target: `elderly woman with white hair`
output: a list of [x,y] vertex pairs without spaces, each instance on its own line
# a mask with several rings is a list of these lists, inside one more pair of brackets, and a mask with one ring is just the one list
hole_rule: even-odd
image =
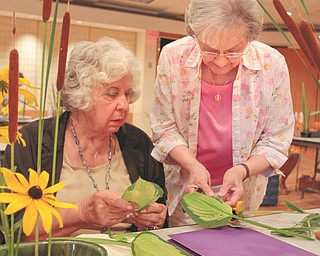
[[155,147],[152,154],[157,160],[163,162],[165,171],[170,221],[171,226],[189,223],[190,219],[182,212],[180,198],[187,192],[198,190],[213,197],[215,189],[218,197],[233,207],[239,200],[243,200],[245,210],[256,210],[263,200],[267,183],[267,177],[280,172],[279,169],[287,159],[287,154],[293,135],[294,122],[288,70],[285,59],[278,51],[267,45],[257,41],[263,22],[263,12],[256,0],[191,0],[185,15],[185,19],[188,36],[170,43],[163,48],[160,55],[154,92],[154,101],[151,116],[151,125]]
[[[155,203],[151,204],[140,211],[136,210],[133,204],[121,198],[123,191],[140,177],[157,184],[165,190],[163,166],[150,155],[153,145],[149,137],[143,131],[132,125],[126,123],[129,105],[138,99],[139,93],[140,72],[138,62],[133,53],[119,42],[114,39],[105,37],[95,42],[84,41],[77,43],[70,54],[66,72],[65,84],[61,94],[62,104],[66,111],[61,114],[59,124],[59,133],[57,155],[56,182],[65,182],[65,187],[57,193],[57,199],[62,201],[76,204],[79,209],[61,209],[60,213],[64,224],[63,230],[58,227],[58,223],[54,221],[52,229],[54,236],[72,236],[81,233],[90,233],[110,227],[112,231],[126,231],[145,230],[151,227],[156,228],[166,227],[168,220],[166,203],[166,193]],[[19,144],[15,144],[15,164],[17,171],[27,176],[29,167],[36,170],[38,139],[38,120],[22,127],[21,132],[27,146],[23,147]],[[55,117],[44,120],[41,169],[51,173],[54,141]],[[3,166],[10,166],[10,146],[6,151]],[[45,238],[44,230],[40,230],[41,237]],[[21,212],[15,219],[21,218]]]

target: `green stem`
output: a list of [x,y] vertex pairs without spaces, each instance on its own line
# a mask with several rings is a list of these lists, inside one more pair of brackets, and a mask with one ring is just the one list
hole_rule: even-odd
[[42,58],[42,63],[41,68],[42,66],[41,75],[40,95],[40,101],[39,106],[40,104],[39,115],[39,119],[38,134],[38,138],[37,157],[37,171],[38,175],[40,174],[41,170],[41,158],[42,138],[42,124],[41,120],[43,119],[43,94],[43,90],[44,70],[44,64],[45,60],[44,60],[46,45],[47,25],[47,23],[44,23],[44,34],[43,39]]
[[284,37],[290,45],[294,51],[295,51],[302,62],[310,75],[311,75],[317,86],[320,90],[320,84],[318,81],[318,80],[307,64],[304,59],[296,48],[290,40],[283,30],[263,5],[260,0],[257,0],[258,3],[266,14],[277,29]]
[[21,241],[22,229],[22,225],[20,224],[18,231],[18,233],[16,245],[15,256],[18,256],[19,249],[20,239]]
[[110,244],[123,246],[127,247],[131,247],[131,242],[122,241],[106,239],[94,238],[90,238],[72,237],[60,237],[58,238],[52,238],[52,240],[57,241],[61,240],[76,241],[82,241],[94,243],[99,244]]
[[39,213],[36,220],[35,231],[35,254],[33,255],[38,256],[39,254],[39,250],[38,246],[39,238]]
[[60,114],[59,116],[60,111],[60,107],[61,91],[58,91],[57,94],[57,101],[56,118],[55,127],[54,144],[53,156],[52,171],[51,184],[54,185],[55,183],[56,164],[57,152],[58,131],[59,129],[59,120]]
[[[10,226],[11,224],[10,231],[10,247],[9,245],[10,250],[9,251],[11,256],[14,256],[14,214],[11,214],[10,217]],[[11,164],[10,162],[11,167],[11,171],[14,173],[15,173],[14,152],[14,143],[15,142],[11,143]]]
[[257,222],[244,218],[240,217],[236,215],[231,215],[232,217],[233,218],[250,224],[253,225],[270,230],[275,231],[282,234],[290,236],[298,237],[303,238],[309,240],[314,240],[312,237],[306,236],[298,233],[292,232],[285,230],[277,228],[261,223]]

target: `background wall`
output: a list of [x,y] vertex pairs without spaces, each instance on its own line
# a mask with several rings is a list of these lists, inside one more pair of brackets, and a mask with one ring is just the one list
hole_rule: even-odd
[[[71,5],[70,10],[72,23],[71,28],[69,51],[71,50],[75,42],[82,40],[94,41],[103,36],[110,36],[127,43],[136,54],[139,60],[143,75],[142,86],[142,94],[139,100],[130,107],[132,122],[150,135],[149,120],[149,115],[151,107],[153,87],[159,50],[159,37],[177,38],[185,35],[184,22],[145,16]],[[16,46],[20,54],[20,71],[35,85],[40,85],[41,57],[44,28],[41,18],[42,1],[36,0],[11,0],[2,2],[0,14],[0,33],[1,37],[0,48],[0,68],[7,66],[9,51],[13,48],[12,23],[12,11],[15,10],[17,19],[17,27]],[[295,110],[301,112],[301,88],[302,80],[308,86],[307,99],[313,111],[317,108],[317,90],[295,52],[288,48],[278,48],[283,53],[287,59],[291,75],[293,97]],[[55,86],[59,41],[60,37],[61,21],[67,5],[59,3],[58,22],[55,40],[55,46],[50,74],[49,85]],[[275,31],[264,31],[261,35],[261,41],[276,47],[287,47],[288,43],[280,33]],[[46,33],[51,31],[50,21]],[[289,32],[288,36],[294,42]],[[55,7],[53,3],[52,15]]]

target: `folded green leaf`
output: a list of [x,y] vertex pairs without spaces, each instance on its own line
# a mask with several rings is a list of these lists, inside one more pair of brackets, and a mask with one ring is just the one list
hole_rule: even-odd
[[131,247],[132,252],[134,256],[164,256],[162,255],[179,256],[184,255],[184,256],[188,255],[188,254],[172,244],[169,243],[161,238],[157,235],[153,233],[149,232],[141,232],[133,241]]
[[126,200],[132,202],[136,203],[137,205],[138,210],[140,210],[146,206],[157,201],[160,197],[162,197],[164,193],[163,189],[157,184],[152,182],[147,181],[139,177],[137,181],[127,188],[124,192],[121,198]]
[[308,235],[310,231],[310,228],[303,228],[291,227],[289,228],[281,228],[276,230],[272,230],[271,233],[272,234],[274,234],[286,237],[293,237],[293,235],[289,235],[286,233],[281,232],[283,231],[289,231],[290,233],[297,234]]
[[298,222],[296,226],[299,226],[312,228],[316,228],[320,227],[320,214],[316,213],[314,213],[307,216],[302,220],[299,222]]
[[182,207],[190,217],[194,221],[201,226],[210,227],[214,228],[227,225],[232,218],[233,214],[232,213],[232,208],[225,203],[219,200],[209,196],[203,194],[198,192],[193,192],[185,195],[182,199]]
[[293,203],[289,201],[284,199],[284,203],[285,203],[287,207],[294,211],[301,213],[308,213],[306,212],[302,209]]

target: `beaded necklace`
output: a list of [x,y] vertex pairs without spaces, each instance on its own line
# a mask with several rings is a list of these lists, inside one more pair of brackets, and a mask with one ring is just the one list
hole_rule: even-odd
[[[71,132],[75,140],[75,144],[77,145],[79,155],[81,159],[82,163],[82,164],[85,168],[87,173],[93,184],[93,187],[98,191],[99,189],[97,184],[93,177],[92,172],[88,166],[87,165],[82,148],[81,149],[80,143],[78,139],[75,127],[74,127],[72,118],[70,116],[70,124]],[[112,133],[110,133],[109,138],[109,149],[108,162],[108,166],[106,174],[105,181],[106,186],[105,189],[108,190],[109,190],[109,181],[111,168],[112,156],[112,148],[113,150],[112,141]]]

